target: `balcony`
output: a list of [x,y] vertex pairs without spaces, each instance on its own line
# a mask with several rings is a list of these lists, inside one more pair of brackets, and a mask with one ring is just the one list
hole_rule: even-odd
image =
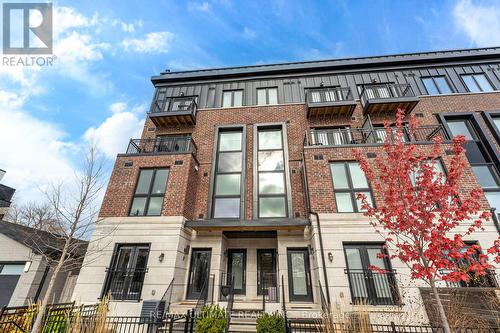
[[192,96],[186,97],[183,96],[179,97],[173,97],[162,100],[156,100],[148,114],[150,118],[156,126],[194,125],[196,122],[196,113],[197,109],[196,96]]
[[[384,128],[345,128],[341,129],[312,129],[306,133],[305,142],[305,146],[336,146],[359,145],[363,144],[368,145],[376,145],[385,143],[389,133],[389,142],[394,142],[397,132],[397,128],[391,128],[388,133]],[[436,137],[440,136],[446,140],[447,138],[446,132],[442,125],[429,125],[418,127],[412,131],[407,127],[402,127],[402,137],[405,142],[422,143],[430,142]]]
[[396,271],[382,271],[380,272],[367,269],[346,269],[345,272],[348,277],[351,292],[352,304],[358,304],[381,305],[394,305],[399,303],[399,295],[396,283]]
[[126,154],[130,155],[139,154],[182,154],[191,153],[195,155],[197,151],[196,145],[191,136],[167,136],[163,137],[158,137],[154,139],[131,139],[128,146]]
[[408,115],[418,103],[419,99],[415,94],[409,84],[394,84],[387,83],[383,84],[365,85],[360,94],[360,98],[364,113],[372,115],[380,115],[393,114],[400,108],[405,110]]
[[307,117],[310,118],[331,118],[335,116],[341,116],[350,117],[356,107],[356,103],[350,89],[351,88],[331,87],[321,88],[308,89],[306,92],[306,103],[308,108]]

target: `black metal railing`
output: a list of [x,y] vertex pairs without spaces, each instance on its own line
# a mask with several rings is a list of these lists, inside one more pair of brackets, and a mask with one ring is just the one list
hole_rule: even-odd
[[[174,284],[175,278],[172,278],[172,279],[163,295],[160,301],[165,303],[164,312],[164,313],[168,313],[170,309],[171,301],[174,288]],[[158,313],[158,308],[156,312]]]
[[350,286],[352,303],[357,304],[384,305],[390,305],[399,304],[399,300],[400,300],[396,282],[396,271],[375,271],[368,269],[346,269],[345,272],[348,276]]
[[290,323],[287,316],[286,303],[285,295],[284,278],[282,274],[281,279],[281,304],[281,308],[283,317],[285,321],[285,333],[287,333],[291,332],[290,327]]
[[173,154],[190,153],[196,154],[197,147],[191,136],[166,136],[164,137],[159,137],[152,139],[131,139],[127,149],[126,154],[144,154],[167,153]]
[[372,100],[405,98],[408,97],[416,97],[416,96],[410,84],[402,84],[384,83],[379,84],[375,84],[367,85],[363,86],[360,95],[361,104],[364,106],[368,101]]
[[144,279],[148,269],[107,269],[108,275],[106,287],[103,294],[105,295],[109,295],[115,300],[139,300],[141,295]]
[[196,315],[200,314],[204,306],[208,303],[212,303],[212,300],[210,299],[210,295],[213,295],[213,286],[214,276],[212,273],[204,282],[201,291],[194,309]]
[[395,142],[399,136],[405,142],[430,142],[435,138],[440,137],[445,140],[449,139],[443,126],[439,125],[430,125],[420,126],[412,130],[406,126],[402,127],[400,132],[395,126],[387,131],[384,127],[371,129],[359,128],[327,129],[312,129],[306,132],[305,141],[305,146],[338,146],[347,145],[370,144],[384,144],[386,141]]
[[234,277],[233,275],[229,275],[230,279],[229,293],[227,297],[226,317],[227,319],[226,323],[225,332],[228,333],[231,324],[232,312],[234,301]]
[[323,104],[340,102],[345,101],[354,101],[354,98],[349,87],[322,87],[320,88],[315,88],[307,89],[306,94],[306,104],[312,106],[315,104]]
[[321,281],[318,280],[318,284],[320,292],[320,297],[321,307],[323,312],[328,312],[329,310],[329,305],[324,293],[323,288],[321,284]]
[[[470,280],[466,282],[464,281],[454,282],[446,281],[447,287],[454,288],[467,288],[471,287],[480,288],[498,288],[499,286],[496,274],[494,270],[487,270],[485,275],[477,276],[470,276]],[[449,273],[444,270],[442,270],[441,273]]]
[[153,105],[151,109],[150,113],[177,112],[184,112],[195,113],[197,108],[196,96],[181,96],[179,97],[173,97],[167,98],[163,100],[156,100]]

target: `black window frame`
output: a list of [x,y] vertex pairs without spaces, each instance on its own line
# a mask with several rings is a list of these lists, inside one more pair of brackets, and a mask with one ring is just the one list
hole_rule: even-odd
[[[244,94],[244,89],[226,89],[228,90],[223,90],[222,93],[221,107],[223,108],[236,107],[241,107],[245,105]],[[224,106],[224,97],[225,93],[229,93],[227,92],[231,93],[231,98],[230,105],[228,106]],[[235,105],[235,97],[234,99],[235,92],[241,92],[242,95],[241,100],[241,105]]]
[[[215,161],[211,179],[211,193],[209,205],[210,205],[209,217],[215,219],[223,219],[228,220],[241,219],[244,215],[244,199],[245,185],[246,153],[246,131],[244,126],[232,126],[230,127],[219,127],[216,131],[216,143],[214,153],[214,161]],[[225,174],[240,174],[240,191],[239,195],[217,195],[216,191],[217,187],[217,176]],[[240,198],[239,211],[239,217],[219,217],[215,216],[215,206],[218,198]],[[241,164],[241,170],[238,172],[219,172],[220,153],[241,153],[242,157]],[[234,132],[241,133],[241,146],[240,150],[228,150],[220,151],[220,139],[221,133],[227,133],[229,132]]]
[[[432,82],[435,88],[438,92],[437,96],[438,95],[449,94],[454,93],[454,91],[451,86],[449,80],[448,80],[446,75],[437,75],[433,76],[429,76],[421,77],[422,83],[427,93],[427,95],[431,96],[435,96],[437,94],[431,94],[428,89],[425,83],[425,80],[432,80]],[[436,82],[436,78],[443,78],[446,83],[448,87],[450,92],[449,93],[445,92],[442,92],[439,86]]]
[[[334,199],[336,204],[336,209],[338,213],[359,213],[364,211],[358,210],[358,207],[356,197],[356,193],[365,192],[369,192],[370,194],[372,205],[373,207],[377,207],[376,206],[371,186],[369,181],[365,173],[365,177],[368,184],[368,188],[354,188],[353,185],[351,174],[349,169],[348,164],[355,163],[359,164],[359,162],[352,160],[346,161],[329,161],[329,166],[334,195]],[[344,168],[346,172],[346,176],[349,188],[347,189],[335,189],[334,177],[331,166],[333,164],[343,164]],[[350,193],[353,210],[352,212],[338,212],[338,206],[335,193]]]
[[[343,242],[343,249],[346,268],[346,274],[348,275],[348,279],[352,304],[357,304],[361,305],[365,304],[376,305],[399,305],[401,302],[401,298],[399,294],[397,282],[395,278],[396,271],[392,267],[385,244],[380,242]],[[367,292],[367,298],[357,297],[354,294],[354,289],[351,282],[351,278],[349,274],[358,269],[350,269],[346,249],[350,248],[358,249],[360,256],[362,268],[362,273],[364,276],[365,287]],[[391,297],[391,301],[386,301],[385,298],[378,298],[375,288],[373,274],[387,274]],[[378,273],[369,269],[369,259],[367,249],[376,249],[374,248],[382,250],[380,251],[386,255],[383,259],[385,267],[377,267],[385,271],[385,273]]]
[[[164,204],[164,198],[167,191],[168,185],[168,180],[170,176],[170,168],[166,167],[160,167],[158,168],[140,168],[138,174],[136,178],[136,182],[130,205],[129,212],[129,216],[135,217],[148,216],[161,216]],[[148,194],[137,194],[137,189],[139,182],[140,177],[143,170],[153,170],[153,174],[149,185]],[[156,176],[158,170],[167,170],[167,176],[165,182],[165,191],[162,193],[151,193],[152,191]],[[159,214],[153,214],[155,215],[148,214],[150,202],[151,198],[159,198],[159,197],[163,198],[162,203]],[[146,198],[146,201],[144,205],[144,214],[140,215],[138,214],[132,214],[132,210],[134,202],[136,198]]]
[[[258,125],[256,132],[256,137],[254,138],[256,150],[254,168],[256,171],[256,178],[254,183],[256,187],[255,189],[256,197],[256,210],[258,219],[268,219],[285,218],[290,216],[289,198],[288,177],[286,157],[286,145],[284,125],[280,124],[278,125]],[[259,188],[260,190],[259,175],[262,173],[282,173],[283,177],[284,193],[276,194],[260,194]],[[271,152],[274,151],[281,151],[283,156],[283,170],[275,170],[261,171],[257,168],[259,163],[258,158],[260,152]],[[260,204],[260,198],[284,198],[285,216],[265,217],[261,217]],[[281,134],[281,149],[260,149],[259,144],[259,133],[268,131],[273,132],[279,130]]]
[[[114,301],[141,301],[141,297],[144,284],[145,276],[148,271],[148,264],[151,251],[151,243],[116,243],[114,247],[113,254],[109,266],[106,270],[107,274],[105,280],[99,299],[103,298],[109,294]],[[116,267],[119,258],[120,250],[128,247],[133,248],[131,258],[134,268],[127,269],[127,272],[125,273],[124,282],[122,286],[121,297],[116,297],[110,290],[113,284],[115,276],[118,270]],[[130,297],[129,290],[132,281],[135,277],[135,274],[139,274],[142,280],[140,282],[140,287],[137,293],[136,297]],[[144,269],[137,269],[137,260],[140,249],[147,249],[147,255]]]
[[[261,106],[268,105],[275,105],[279,104],[278,87],[276,86],[272,87],[265,87],[257,88],[256,91],[257,95],[256,102],[257,100],[257,105],[263,105]],[[276,90],[276,102],[275,104],[271,104],[269,101],[269,90],[272,90],[270,89]],[[263,90],[265,91],[265,103],[261,104],[260,102],[259,104],[259,97],[258,99],[259,94],[259,90],[260,91]]]
[[[460,78],[462,81],[467,91],[468,92],[477,93],[477,91],[472,91],[465,81],[464,77],[468,76],[472,77],[473,80],[476,85],[479,89],[479,92],[491,92],[496,91],[495,87],[490,80],[486,74],[487,73],[481,72],[483,73],[468,73],[460,74]],[[477,81],[476,76],[480,76],[482,75],[487,83],[491,86],[491,91],[484,91]]]

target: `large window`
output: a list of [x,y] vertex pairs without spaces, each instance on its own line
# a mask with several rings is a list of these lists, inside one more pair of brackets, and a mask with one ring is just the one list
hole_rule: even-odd
[[497,170],[491,158],[485,148],[482,141],[476,132],[473,125],[469,119],[463,118],[460,119],[452,118],[447,120],[447,125],[451,132],[452,136],[464,135],[467,141],[465,146],[466,150],[466,155],[477,179],[483,190],[490,205],[500,211],[500,178]]
[[222,108],[223,107],[238,107],[242,106],[243,102],[243,90],[228,90],[223,92]]
[[450,87],[445,77],[446,76],[433,76],[435,77],[430,77],[422,78],[422,80],[429,95],[448,94],[452,92]]
[[147,263],[149,252],[149,245],[145,244],[120,244],[116,246],[111,265],[108,271],[105,285],[103,291],[102,296],[110,295],[115,300],[139,300],[141,295],[145,274],[147,271]]
[[129,215],[132,216],[157,216],[161,215],[166,187],[169,171],[166,167],[159,169],[141,169],[139,175]]
[[[396,285],[395,274],[391,269],[388,258],[381,257],[380,254],[386,254],[382,244],[345,244],[344,248],[347,265],[346,273],[347,273],[350,285],[352,301],[355,304],[388,305],[397,303],[399,299]],[[370,269],[371,265],[381,269],[376,271]]]
[[369,202],[373,205],[371,191],[367,179],[358,162],[335,162],[330,164],[331,173],[332,177],[336,203],[337,207],[337,212],[358,212],[362,211],[361,206],[361,201],[356,198],[357,193],[362,193],[366,195]]
[[241,217],[241,212],[242,182],[243,184],[242,173],[244,164],[243,147],[243,131],[241,127],[237,129],[219,129],[215,175],[214,182],[212,216],[214,218],[235,218],[237,219]]
[[[433,172],[435,172],[433,179],[434,182],[439,179],[440,175],[438,174],[442,174],[441,179],[440,178],[442,185],[446,180],[446,173],[441,160],[440,159],[432,160],[429,159],[424,162],[425,164],[433,167]],[[423,163],[421,163],[418,170],[417,170],[411,174],[410,175],[410,180],[413,186],[417,183],[418,177],[422,177],[422,172],[420,168],[422,164]]]
[[259,218],[263,218],[284,217],[288,216],[287,207],[286,178],[284,152],[283,132],[281,126],[279,128],[273,127],[268,128],[264,127],[258,129],[257,145],[258,149],[257,155],[258,193],[258,214]]
[[278,104],[278,98],[277,93],[278,89],[275,87],[271,88],[261,88],[257,89],[257,101],[258,105],[267,105]]
[[462,77],[462,78],[469,92],[485,92],[492,91],[494,90],[491,84],[486,77],[485,74],[465,74],[460,76]]

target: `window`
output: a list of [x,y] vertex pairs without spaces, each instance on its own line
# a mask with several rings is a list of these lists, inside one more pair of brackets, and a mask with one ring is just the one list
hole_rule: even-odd
[[358,162],[336,162],[330,164],[331,173],[332,177],[336,203],[337,207],[337,212],[358,212],[362,211],[361,206],[361,201],[356,198],[357,193],[362,193],[366,195],[369,203],[373,205],[371,190],[365,175]]
[[24,271],[25,264],[23,263],[0,263],[0,275],[21,275]]
[[[441,159],[437,159],[433,161],[431,160],[426,160],[425,163],[431,165],[432,163],[433,171],[434,172],[439,173],[443,175],[441,179],[441,183],[444,183],[446,179],[446,173],[443,166]],[[420,176],[421,172],[420,170],[416,170],[418,171],[414,172],[410,175],[410,179],[413,186],[415,186],[418,177]],[[437,181],[440,175],[436,174],[435,175],[433,181]],[[420,163],[419,167],[419,169],[421,165]]]
[[[387,305],[396,304],[399,300],[395,278],[395,274],[391,269],[388,258],[378,256],[381,254],[385,255],[385,251],[383,245],[375,244],[365,244],[353,245],[349,244],[344,246],[347,267],[346,271],[349,280],[352,300],[352,303],[356,304]],[[383,271],[374,271],[369,269],[372,265]]]
[[145,244],[136,245],[134,244],[118,244],[115,249],[111,265],[108,271],[105,285],[103,290],[102,297],[109,294],[114,300],[140,300],[145,274],[147,271],[147,263],[149,252],[149,245]]
[[491,207],[500,210],[500,178],[497,170],[491,158],[484,147],[483,143],[477,134],[474,126],[470,119],[464,118],[461,119],[454,118],[445,120],[452,136],[464,135],[467,141],[465,146],[466,150],[466,155],[477,179],[482,188]]
[[448,94],[452,93],[452,92],[448,83],[445,77],[446,76],[433,76],[435,77],[430,77],[422,78],[422,80],[429,95]]
[[243,181],[242,176],[243,164],[243,131],[240,127],[239,129],[223,129],[219,130],[215,173],[214,182],[212,214],[213,218],[240,218],[241,214],[241,207],[242,187]]
[[241,107],[243,103],[243,90],[229,90],[223,92],[223,96],[222,107]]
[[258,209],[258,214],[259,218],[271,218],[284,217],[288,216],[287,207],[286,180],[284,153],[283,133],[282,128],[270,127],[272,128],[259,128],[257,135],[257,144],[258,150],[257,155]]
[[494,90],[492,86],[486,77],[485,74],[469,74],[465,75],[461,75],[462,78],[469,92],[485,92],[492,91]]
[[496,116],[498,117],[492,117],[493,123],[496,127],[499,132],[500,130],[500,116]]
[[161,215],[162,208],[169,171],[166,167],[161,169],[141,169],[139,175],[129,215],[132,216],[157,216]]
[[272,88],[261,88],[257,89],[257,101],[258,105],[269,105],[278,104],[277,90],[276,86]]

